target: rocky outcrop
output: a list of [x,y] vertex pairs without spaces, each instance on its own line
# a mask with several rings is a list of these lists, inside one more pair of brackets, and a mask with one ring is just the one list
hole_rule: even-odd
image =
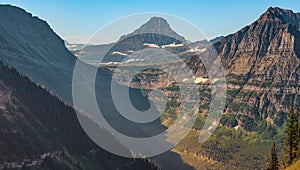
[[[295,105],[300,105],[299,91],[300,63],[300,13],[294,13],[291,11],[278,8],[269,8],[266,12],[259,17],[256,21],[233,34],[227,36],[216,42],[214,46],[224,66],[228,85],[228,103],[224,113],[235,114],[240,114],[248,116],[256,121],[267,120],[280,126],[285,119],[285,113],[289,111],[289,108]],[[173,82],[170,77],[166,76],[164,72],[160,74],[149,74],[137,75],[132,84],[133,87],[140,86],[149,88],[150,83],[153,88],[162,87]],[[196,77],[203,77],[207,79],[208,75],[203,63],[198,56],[187,48],[185,52],[175,53],[179,56],[184,59],[185,63],[192,69]],[[195,47],[205,48],[208,55],[211,50],[209,44],[206,40],[205,42],[191,44]],[[170,70],[173,72],[180,69],[184,66],[178,66],[177,69]],[[212,58],[205,58],[209,60],[215,60]]]
[[[242,102],[248,103],[250,109],[235,108],[235,110],[232,109],[233,103],[229,104],[228,113],[236,113],[250,115],[254,116],[256,111],[257,117],[265,118],[270,117],[276,120],[276,113],[287,112],[291,106],[300,104],[298,99],[299,91],[299,80],[300,72],[299,68],[300,60],[298,43],[299,41],[299,34],[300,14],[291,11],[278,8],[269,8],[257,21],[235,33],[224,38],[219,42],[215,44],[217,50],[226,69],[226,74],[230,84],[234,84],[231,88],[240,90],[233,98],[231,102],[237,103]],[[246,98],[245,93],[251,91],[258,95]]]

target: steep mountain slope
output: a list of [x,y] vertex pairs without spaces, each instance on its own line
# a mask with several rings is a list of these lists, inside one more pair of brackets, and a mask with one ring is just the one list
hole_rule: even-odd
[[[51,93],[60,97],[65,101],[72,103],[72,93],[71,95],[73,70],[76,59],[65,47],[63,42],[49,27],[46,22],[42,21],[36,17],[32,17],[32,15],[17,7],[6,5],[0,5],[1,11],[3,15],[0,16],[1,21],[0,24],[1,29],[0,34],[2,41],[0,52],[0,58],[4,63],[17,69],[22,74],[26,75],[33,81],[46,87]],[[99,102],[106,101],[103,105],[109,120],[118,124],[124,124],[127,126],[132,124],[123,123],[127,120],[121,116],[118,116],[109,93],[110,84],[112,80],[109,74],[104,69],[99,69],[96,78],[97,98]],[[134,101],[142,106],[149,101],[142,96],[139,90],[131,90],[132,95],[139,99]],[[140,128],[136,128],[132,125],[132,132],[140,130]],[[156,124],[160,125],[158,120]],[[116,119],[117,115],[120,119]]]
[[[295,104],[299,105],[299,46],[300,42],[299,25],[299,14],[290,11],[277,8],[269,8],[258,20],[234,34],[225,37],[214,44],[225,67],[228,84],[228,99],[225,113],[220,123],[223,127],[218,129],[209,141],[201,145],[197,145],[197,136],[200,132],[209,104],[210,91],[209,86],[200,83],[201,101],[200,115],[194,127],[194,131],[175,149],[181,153],[185,153],[206,159],[210,159],[246,169],[255,169],[262,168],[266,159],[264,155],[268,153],[269,139],[281,141],[280,126],[285,122],[286,114],[291,106]],[[72,69],[76,59],[66,50],[61,39],[43,22],[20,9],[9,6],[1,6],[0,27],[0,59],[6,63],[13,66],[23,74],[27,75],[37,83],[45,85],[53,93],[58,95],[66,100],[70,100]],[[111,58],[117,61],[132,53],[125,48],[132,48],[138,50],[149,47],[147,43],[153,43],[160,46],[174,43],[174,39],[153,34],[144,34],[122,37],[120,41],[125,44],[115,47],[106,57],[109,62]],[[110,119],[120,131],[125,132],[117,123],[123,123],[131,127],[124,133],[134,133],[130,130],[147,131],[158,133],[162,127],[157,130],[149,129],[145,130],[134,124],[130,124],[120,116],[115,117],[117,112],[111,102],[111,97],[108,93],[111,79],[110,66],[100,70],[96,80],[98,101],[104,93],[104,108],[109,114]],[[194,71],[197,77],[207,78],[207,73],[202,63],[190,49],[184,46],[167,49],[178,54]],[[148,70],[145,74],[138,75],[135,84],[148,86],[150,83],[154,88],[163,87],[173,81],[171,77],[161,72]],[[162,114],[166,125],[171,122],[169,118],[174,118],[174,111],[180,102],[175,98],[178,98],[178,88],[173,84],[164,89],[167,96],[171,99],[168,103],[168,110]],[[147,100],[144,99],[139,90],[131,90],[137,98],[136,102],[143,106],[147,105]],[[163,20],[154,23],[168,27]],[[205,49],[205,45],[200,44],[204,48],[196,49],[209,52],[209,48]],[[115,44],[109,44],[96,50],[103,48],[110,48]],[[24,20],[28,21],[23,26],[18,24]],[[4,23],[14,21],[9,27]],[[172,69],[178,72],[180,68]],[[125,46],[132,43],[132,46]],[[157,124],[162,123],[156,120]],[[145,25],[141,27],[147,29]]]
[[47,85],[47,89],[56,94],[70,101],[71,97],[71,90],[66,89],[64,88],[70,86],[73,66],[75,62],[75,59],[71,53],[65,48],[64,43],[52,30],[46,22],[34,17],[23,9],[8,5],[0,5],[0,60],[9,65],[14,67],[20,72],[30,77],[34,81],[40,84]]
[[87,44],[75,44],[69,43],[69,42],[65,40],[64,42],[66,47],[69,51],[73,53],[79,50],[80,50],[86,46],[89,46],[89,44],[85,45]]
[[[210,95],[209,86],[199,82],[203,97],[200,109],[201,115],[195,124],[194,129],[197,133],[191,133],[190,137],[186,139],[176,148],[181,152],[187,152],[197,156],[215,160],[246,169],[260,168],[264,167],[265,157],[271,144],[270,140],[282,141],[282,125],[286,120],[286,116],[291,106],[300,105],[299,88],[299,80],[300,72],[299,68],[300,58],[300,48],[299,13],[294,13],[291,11],[278,8],[270,8],[263,14],[256,21],[235,33],[227,36],[218,41],[214,45],[224,66],[228,84],[227,101],[225,113],[220,122],[221,127],[217,130],[212,138],[202,145],[194,145],[197,141],[197,136],[201,131],[209,105]],[[163,87],[173,81],[171,77],[166,76],[163,72],[155,71],[149,71],[136,76],[136,82],[143,88],[149,88],[149,84],[156,88]],[[184,51],[177,54],[184,59],[186,63],[195,73],[197,77],[207,78],[207,72],[197,55],[191,52]],[[173,83],[170,86],[164,89],[166,95],[170,100],[168,104],[169,108],[163,114],[163,122],[173,122],[169,120],[174,118],[174,111],[178,102],[178,89]],[[211,49],[202,42],[200,45],[206,48],[206,53],[209,54]],[[176,70],[180,70],[180,65]],[[244,163],[247,159],[249,163]],[[130,86],[137,84],[133,83]]]
[[[300,14],[291,11],[278,8],[269,8],[258,20],[247,26],[236,33],[225,37],[215,43],[214,46],[218,52],[224,66],[228,84],[228,104],[224,113],[243,115],[237,117],[231,126],[243,126],[246,131],[253,131],[261,120],[265,120],[278,126],[282,125],[285,119],[285,115],[291,106],[300,102],[299,93],[299,78],[300,74],[299,65],[300,46],[299,18]],[[192,49],[185,46],[178,48],[167,49],[184,59],[186,63],[195,73],[195,77],[207,78],[207,73],[202,62],[193,51],[198,50],[202,50],[209,54],[211,48],[203,42],[199,42],[191,45],[196,47]],[[137,75],[136,82],[138,82],[140,87],[149,88],[149,83],[154,87],[163,87],[173,82],[172,78],[164,73],[158,71],[154,71],[147,74]],[[143,48],[137,48],[143,43],[136,39],[127,41],[139,50]],[[127,46],[122,43],[120,43],[110,51],[112,53]],[[248,126],[244,124],[251,120],[254,126]],[[136,83],[132,83],[132,87],[138,87]],[[179,65],[178,68],[170,71],[181,70]],[[120,71],[112,69],[112,71],[125,72],[124,70]],[[111,58],[110,55],[106,55],[107,58]],[[125,77],[121,77],[120,80],[121,81]],[[124,59],[124,55],[120,58]]]
[[[300,37],[299,27],[300,21],[300,13],[294,13],[289,10],[285,10],[278,8],[269,8],[257,21],[235,33],[224,38],[219,42],[214,45],[219,53],[225,67],[227,76],[231,87],[238,92],[232,96],[232,100],[228,107],[227,113],[239,113],[247,115],[254,118],[260,117],[268,120],[278,125],[282,124],[285,118],[280,112],[288,112],[289,108],[295,104],[299,106],[299,82],[300,70],[299,66],[300,60],[300,51],[299,47]],[[233,106],[236,102],[240,102],[239,106]],[[245,106],[241,106],[241,103],[249,103]]]
[[[249,26],[246,27],[234,34],[228,36],[219,42],[216,46],[222,56],[224,64],[227,69],[228,74],[245,75],[249,73],[259,76],[260,74],[268,76],[264,79],[269,79],[274,78],[274,80],[287,80],[290,78],[289,73],[287,70],[296,66],[297,64],[296,58],[298,49],[296,49],[299,29],[299,19],[300,14],[296,14],[291,11],[285,10],[278,8],[269,8],[259,19]],[[265,62],[271,59],[280,59],[285,62],[292,61],[294,65],[287,63],[276,63],[271,62],[273,65],[270,65],[270,62]],[[272,67],[274,64],[279,64],[274,73]],[[283,75],[275,76],[282,70]],[[246,62],[239,61],[243,59]],[[260,66],[263,64],[267,64],[268,65]],[[289,56],[288,58],[284,56]],[[263,72],[267,70],[268,72]]]
[[[34,84],[27,78],[17,73],[16,71],[5,66],[0,62],[0,150],[0,169],[20,168],[31,169],[104,169],[158,169],[146,160],[136,159],[129,159],[116,156],[105,151],[92,142],[82,129],[77,119],[76,114],[72,107],[66,105],[57,98],[52,96],[44,89]],[[99,137],[112,143],[117,141],[104,129],[99,132]],[[98,126],[91,122],[91,126]],[[120,149],[126,149],[120,145]]]
[[[294,13],[291,11],[278,8],[269,8],[266,12],[250,25],[243,28],[234,34],[228,35],[213,45],[218,52],[225,69],[225,74],[227,78],[228,88],[227,104],[225,113],[236,115],[227,125],[230,127],[238,126],[248,131],[254,131],[258,124],[263,120],[280,127],[284,123],[286,116],[285,116],[291,106],[295,104],[299,105],[300,99],[299,95],[300,59],[300,48],[299,13]],[[197,50],[184,46],[179,48],[174,47],[170,51],[183,58],[185,62],[195,72],[195,77],[208,78],[207,72],[202,62],[193,51]],[[150,83],[153,87],[164,87],[174,81],[171,77],[162,72],[157,71],[148,72],[136,76],[139,87],[148,88]],[[208,56],[212,49],[204,42],[199,42],[191,45],[201,51],[202,49]],[[176,72],[183,66],[179,66],[172,72]],[[132,83],[131,86],[136,87],[136,83]],[[119,81],[122,83],[123,76]],[[170,92],[171,96],[175,93]],[[210,60],[215,60],[211,57]]]
[[[46,22],[35,17],[20,8],[8,5],[0,5],[0,29],[0,59],[6,64],[13,67],[23,75],[26,75],[31,80],[47,89],[52,94],[56,95],[65,101],[72,103],[72,97],[71,93],[72,89],[72,76],[74,65],[76,58],[65,48],[64,43],[51,29]],[[111,125],[124,134],[140,134],[143,136],[150,136],[158,133],[166,129],[161,124],[159,118],[152,124],[145,126],[137,123],[131,122],[118,113],[114,106],[110,93],[110,89],[111,75],[104,69],[99,69],[96,78],[96,92],[98,103],[100,103],[106,118]],[[149,105],[149,101],[143,95],[140,90],[130,89],[130,91],[134,105],[140,108]],[[171,153],[173,158],[177,166],[181,164],[184,167],[191,168],[183,163],[180,158],[176,153]],[[83,154],[79,154],[86,160],[95,160]],[[105,165],[116,162],[107,160],[101,162]],[[94,157],[102,159],[101,153]],[[97,161],[93,161],[89,164],[95,165]],[[31,149],[29,152],[23,155],[31,154]],[[31,91],[26,91],[26,94],[31,93]],[[108,137],[106,142],[111,142]],[[50,114],[50,110],[44,111]],[[23,107],[27,107],[27,102]],[[60,140],[56,143],[60,144]],[[65,159],[69,160],[69,156]],[[110,169],[107,165],[106,169]],[[43,102],[41,98],[38,99]],[[32,124],[38,124],[34,122]],[[123,88],[128,88],[120,86]]]
[[[197,140],[197,133],[191,133],[191,136],[183,141],[177,148],[178,150],[196,154],[211,159],[230,164],[245,169],[262,169],[265,165],[265,156],[269,151],[265,149],[270,147],[272,140],[282,144],[283,135],[283,125],[286,121],[286,116],[292,106],[300,106],[300,100],[299,93],[300,87],[299,80],[300,72],[299,68],[300,58],[299,42],[300,42],[299,18],[300,14],[291,11],[278,8],[269,8],[259,19],[235,33],[225,37],[214,45],[225,68],[228,87],[227,94],[227,102],[225,112],[220,122],[221,127],[217,129],[212,137],[206,142],[199,146],[191,146]],[[196,71],[199,76],[206,77],[206,72],[200,62],[194,57],[190,57],[185,61]],[[200,109],[201,113],[205,113],[207,105],[203,105]],[[196,125],[195,130],[201,130],[201,125]],[[202,123],[205,116],[198,120],[198,124]],[[209,95],[203,100],[209,100]],[[173,94],[172,90],[169,94]]]

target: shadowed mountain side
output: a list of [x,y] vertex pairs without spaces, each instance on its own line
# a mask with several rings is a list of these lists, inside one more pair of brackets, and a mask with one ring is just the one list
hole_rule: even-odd
[[64,47],[64,42],[50,27],[46,22],[34,16],[20,8],[8,5],[0,5],[0,59],[5,63],[17,69],[21,73],[28,76],[32,80],[40,84],[45,85],[50,92],[59,96],[69,102],[71,102],[71,91],[72,71],[76,58]]
[[[46,22],[39,19],[26,12],[22,9],[8,5],[0,5],[0,59],[6,64],[13,67],[23,75],[26,75],[31,80],[38,84],[45,86],[50,92],[71,103],[72,81],[72,73],[76,59],[65,47],[63,41],[53,31]],[[13,123],[14,127],[11,131],[11,138],[6,141],[8,145],[1,145],[5,151],[0,153],[10,153],[2,156],[8,156],[10,154],[19,159],[10,159],[15,160],[21,159],[22,155],[34,158],[43,152],[49,150],[42,150],[38,151],[36,147],[32,147],[36,137],[39,144],[40,148],[50,148],[50,150],[61,149],[70,147],[77,151],[79,151],[75,148],[80,148],[89,155],[89,148],[97,147],[100,151],[100,153],[91,158],[83,154],[75,154],[80,163],[82,159],[93,161],[88,164],[97,165],[97,159],[100,159],[104,169],[113,169],[110,165],[115,166],[117,162],[109,160],[119,159],[123,160],[123,158],[116,157],[109,153],[105,152],[94,144],[90,140],[80,127],[74,111],[71,107],[66,106],[60,101],[54,97],[50,97],[39,87],[32,85],[27,82],[11,84],[12,86],[17,85],[22,87],[17,90],[18,94],[23,95],[22,105],[26,108],[18,108],[27,112],[27,110],[30,117],[26,124],[18,123],[23,122],[23,118]],[[100,96],[102,95],[106,96],[107,90],[100,87],[108,86],[111,78],[106,73],[97,77],[96,87],[99,101],[107,99]],[[126,120],[118,115],[116,119],[109,119],[114,123],[116,128],[122,127],[118,129],[123,132],[127,124]],[[141,106],[147,103],[144,98],[139,91],[132,89],[133,96],[139,99],[135,101]],[[46,137],[48,128],[54,130],[48,132],[54,136],[56,141],[54,145],[49,145]],[[165,127],[159,125],[159,120],[153,123],[159,127],[157,131],[136,128],[133,132],[140,131],[142,132],[149,131],[157,133]],[[18,139],[18,136],[15,135],[21,125],[28,127],[27,131],[20,130],[20,133],[24,135],[24,141]],[[105,107],[108,118],[116,116],[110,111],[115,111],[109,102]],[[18,145],[21,150],[26,149],[22,154],[15,150]],[[28,148],[20,147],[25,143],[33,144]],[[26,84],[32,88],[28,90],[18,91],[25,88]],[[14,108],[12,113],[18,113],[13,106],[7,108]],[[65,110],[69,110],[67,115],[62,114]],[[129,135],[133,128],[126,131]],[[39,89],[36,95],[33,89]],[[20,143],[9,142],[15,140]],[[60,142],[67,146],[59,145]],[[128,163],[125,158],[125,166]],[[56,134],[63,137],[56,137]],[[10,103],[15,103],[15,101],[10,101]],[[33,110],[29,110],[29,105]],[[63,109],[56,111],[53,109]],[[31,119],[35,119],[34,123]],[[69,157],[73,158],[73,154]],[[2,160],[9,160],[5,158]]]
[[172,170],[178,169],[183,170],[194,170],[196,169],[187,164],[183,163],[183,161],[179,155],[180,154],[178,154],[174,152],[170,151],[168,152],[161,154],[163,155],[156,156],[150,159],[152,160],[157,164],[159,164],[163,169]]
[[[0,169],[9,169],[18,167],[27,169],[36,167],[39,169],[103,169],[105,170],[110,169],[157,169],[154,165],[147,160],[135,159],[130,159],[117,156],[105,151],[90,140],[81,127],[76,116],[76,113],[72,107],[66,105],[61,101],[40,87],[33,83],[27,78],[17,73],[15,69],[9,69],[0,62],[0,151]],[[97,139],[110,144],[125,152],[131,152],[117,142],[108,131],[98,128],[100,127],[84,115],[79,115],[94,129],[98,129]]]
[[[97,96],[101,96],[101,98],[97,98],[97,102],[102,113],[105,118],[114,129],[123,134],[137,138],[144,138],[153,136],[158,134],[166,130],[166,127],[162,125],[160,119],[157,119],[153,122],[144,124],[136,123],[130,121],[121,115],[119,113],[116,109],[113,102],[111,94],[111,83],[112,79],[109,71],[104,68],[100,68],[102,69],[98,69],[97,75],[96,82],[100,82],[96,86],[96,92]],[[169,151],[161,155],[156,156],[153,158],[157,164],[161,166],[163,169],[170,170],[176,169],[176,167],[184,170],[193,169],[192,167],[186,164],[181,160],[180,155],[171,151]],[[149,102],[147,97],[143,96],[139,89],[133,89],[129,88],[130,97],[132,104],[137,108],[144,109],[149,107]],[[87,76],[83,70],[87,70],[92,69],[93,66],[82,63],[86,68],[82,69],[81,75],[82,79],[77,82],[86,82]],[[91,93],[90,89],[89,84],[85,84],[82,88],[82,94]],[[117,85],[119,90],[127,90],[128,87],[120,85]],[[92,115],[96,117],[98,116],[96,115]],[[147,146],[147,143],[143,144]],[[98,121],[97,118],[94,119]]]

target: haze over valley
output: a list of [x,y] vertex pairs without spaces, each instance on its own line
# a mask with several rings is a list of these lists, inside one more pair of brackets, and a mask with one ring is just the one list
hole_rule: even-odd
[[[176,30],[175,20],[153,15],[130,32],[126,31],[114,42],[103,44],[69,42],[60,37],[46,21],[17,6],[0,4],[0,169],[68,169],[72,170],[107,169],[158,169],[274,169],[299,168],[300,125],[299,121],[300,91],[300,12],[275,6],[265,9],[254,21],[250,21],[236,32],[193,41]],[[111,24],[122,23],[122,18]],[[202,137],[208,136],[206,141],[201,142]]]

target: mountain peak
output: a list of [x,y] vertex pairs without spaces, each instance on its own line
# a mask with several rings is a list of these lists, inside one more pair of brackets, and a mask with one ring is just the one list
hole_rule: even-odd
[[[285,58],[285,67],[278,58],[284,58],[294,57],[300,54],[298,49],[300,21],[300,13],[295,13],[290,10],[283,9],[276,7],[271,7],[256,21],[237,32],[222,39],[215,47],[226,59],[229,74],[245,75],[249,73],[265,75],[265,68],[272,68],[273,66],[277,68],[277,70],[282,70],[286,67],[290,68],[287,63],[292,62]],[[274,72],[270,72],[267,76],[271,75],[272,78],[268,77],[268,79],[276,79],[281,76],[280,80],[288,80],[290,75],[277,72],[276,78]],[[276,61],[276,62],[265,63],[263,62],[271,60]],[[281,65],[275,65],[277,61],[281,63]],[[277,60],[271,57],[277,56]],[[255,70],[255,69],[260,67],[262,68]],[[263,65],[258,65],[263,63]],[[260,62],[256,61],[260,60]]]
[[155,17],[151,17],[149,21],[148,21],[144,24],[138,29],[136,31],[142,32],[143,30],[143,32],[156,33],[161,34],[159,33],[164,33],[166,31],[170,31],[171,29],[170,25],[168,24],[167,20],[161,17],[159,17],[153,16]]
[[300,21],[300,13],[294,13],[292,10],[282,9],[278,7],[269,7],[266,12],[260,16],[259,21],[274,20],[279,20],[285,23],[294,23],[296,21]]
[[167,20],[161,17],[160,17],[155,16],[151,17],[149,21],[142,26],[151,26],[156,25],[158,29],[159,28],[163,28],[162,27],[171,29],[169,24],[168,24]]
[[186,43],[186,41],[183,37],[178,34],[173,30],[172,29],[166,19],[165,19],[161,17],[153,16],[144,24],[133,32],[127,35],[128,36],[130,36],[138,34],[148,33],[159,34],[171,37],[176,39],[184,43]]

